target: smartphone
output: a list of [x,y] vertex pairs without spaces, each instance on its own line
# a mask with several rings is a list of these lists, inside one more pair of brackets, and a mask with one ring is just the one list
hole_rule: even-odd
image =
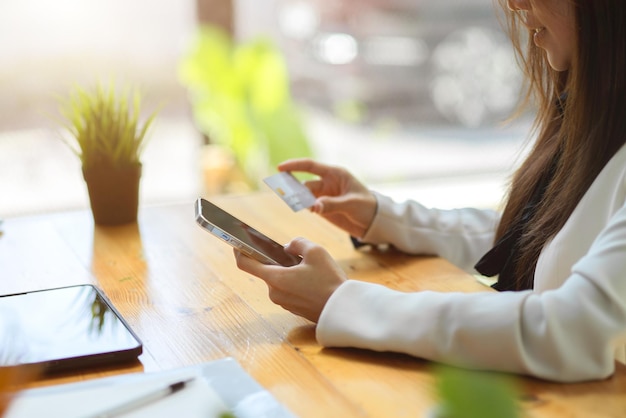
[[246,255],[265,264],[280,265],[287,267],[299,264],[303,258],[286,252],[283,246],[230,214],[207,200],[202,198],[198,198],[195,205],[196,222],[204,229],[240,251]]
[[100,289],[90,284],[40,290],[0,296],[0,367],[24,365],[35,365],[45,374],[63,371],[81,370],[86,368],[135,361],[142,352],[142,343]]

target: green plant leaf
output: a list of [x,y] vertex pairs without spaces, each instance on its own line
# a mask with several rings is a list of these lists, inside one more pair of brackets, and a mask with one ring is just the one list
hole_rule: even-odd
[[[81,159],[84,168],[98,164],[106,164],[120,166],[128,166],[140,164],[140,155],[147,137],[148,129],[153,123],[156,116],[156,111],[150,115],[142,125],[138,122],[141,104],[139,91],[127,89],[120,93],[116,91],[115,85],[112,81],[107,87],[99,82],[91,93],[78,85],[73,88],[66,99],[60,99],[59,110],[62,117],[61,125],[68,131],[70,137],[62,139]],[[132,97],[132,107],[130,101]]]
[[271,113],[289,99],[288,77],[285,63],[282,56],[268,39],[260,38],[247,45],[241,46],[237,51],[235,61],[238,67],[238,75],[243,78],[249,93],[250,104],[256,112]]
[[181,83],[188,88],[196,125],[211,141],[223,145],[231,151],[243,172],[247,175],[249,184],[254,188],[261,182],[259,177],[269,173],[274,165],[286,158],[311,156],[311,150],[302,121],[290,96],[287,68],[281,53],[268,38],[262,37],[237,45],[222,31],[211,26],[202,26],[198,31],[189,51],[180,61],[179,74]]
[[440,366],[437,371],[437,388],[441,402],[441,418],[516,418],[520,416],[517,402],[519,398],[514,383],[510,377],[504,375],[492,373],[473,371],[444,366]]
[[267,145],[269,149],[269,163],[274,166],[287,159],[296,158],[304,156],[308,156],[312,154],[299,112],[294,106],[288,104],[284,104],[271,114],[260,117],[260,127],[267,137],[272,138]]

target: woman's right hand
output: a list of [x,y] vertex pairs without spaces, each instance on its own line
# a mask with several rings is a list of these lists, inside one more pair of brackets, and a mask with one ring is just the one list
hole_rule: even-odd
[[288,160],[278,165],[279,171],[294,172],[306,172],[319,176],[318,179],[306,181],[305,184],[317,199],[311,210],[347,232],[351,235],[358,238],[363,237],[370,225],[376,213],[377,203],[375,196],[349,172],[342,168],[319,163],[309,158]]

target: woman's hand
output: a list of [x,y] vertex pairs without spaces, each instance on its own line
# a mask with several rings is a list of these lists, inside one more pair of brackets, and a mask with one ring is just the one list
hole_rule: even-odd
[[370,225],[376,213],[377,201],[373,194],[349,172],[343,168],[331,166],[316,162],[310,159],[294,159],[283,162],[277,166],[280,171],[299,172],[307,172],[319,176],[319,179],[308,181],[305,184],[317,199],[311,210],[347,232],[351,235],[359,238],[363,237]]
[[302,238],[295,238],[286,247],[286,251],[295,255],[301,255],[303,259],[300,264],[290,267],[263,264],[243,254],[237,250],[234,250],[237,265],[240,269],[264,280],[268,286],[270,300],[295,314],[315,322],[317,322],[326,303],[334,291],[347,279],[344,273],[328,253],[322,247]]

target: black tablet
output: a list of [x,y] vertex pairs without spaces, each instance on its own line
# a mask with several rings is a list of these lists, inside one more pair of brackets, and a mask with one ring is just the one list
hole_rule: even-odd
[[131,361],[136,359],[142,352],[142,344],[140,340],[113,306],[99,289],[89,284],[50,289],[0,296],[0,366],[10,366],[32,364],[39,365],[44,373],[73,370]]

